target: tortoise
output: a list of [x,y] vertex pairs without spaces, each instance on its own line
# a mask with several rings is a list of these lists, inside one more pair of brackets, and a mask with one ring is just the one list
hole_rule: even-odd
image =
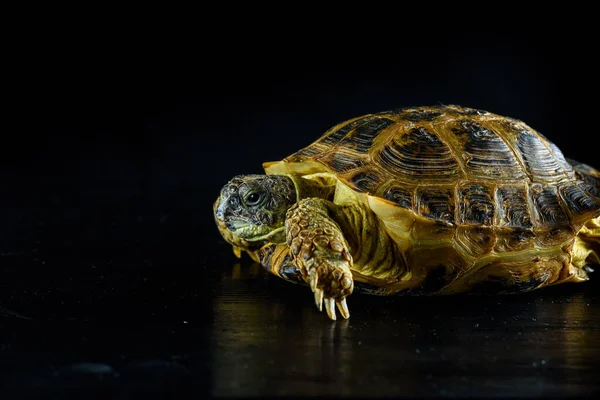
[[440,105],[407,108],[364,115],[335,125],[313,143],[280,161],[263,163],[265,175],[238,175],[225,184],[213,208],[216,223],[223,238],[232,245],[238,258],[243,250],[271,273],[289,281],[310,285],[319,311],[324,304],[329,318],[336,320],[336,306],[345,319],[350,315],[346,299],[353,291],[378,295],[447,295],[459,293],[518,293],[566,282],[586,282],[592,264],[600,263],[600,172],[592,167],[565,157],[556,145],[522,121],[481,110],[454,105]]

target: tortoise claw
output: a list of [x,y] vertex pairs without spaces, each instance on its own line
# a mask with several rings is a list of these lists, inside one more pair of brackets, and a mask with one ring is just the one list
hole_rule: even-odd
[[586,265],[582,268],[588,273],[593,273],[594,271],[594,270],[591,265],[587,264],[589,265]]
[[324,294],[323,290],[317,288],[314,292],[315,303],[320,312],[321,311],[322,311],[323,302]]
[[343,267],[347,267],[346,265],[334,263],[325,262],[319,265],[325,268],[316,268],[314,267],[309,270],[305,279],[313,292],[315,304],[319,311],[323,311],[323,303],[325,303],[325,309],[329,318],[336,321],[336,306],[344,319],[348,319],[350,314],[346,300],[347,296],[352,293],[353,283],[351,272],[345,271]]
[[346,298],[344,298],[341,300],[336,302],[338,309],[343,317],[344,319],[348,319],[350,316],[350,314],[346,300]]
[[336,320],[335,304],[335,300],[332,298],[326,298],[325,301],[326,310],[328,315],[331,320]]
[[309,274],[310,278],[310,286],[312,291],[314,292],[319,289],[317,289],[318,279],[318,275],[316,271],[316,270],[312,269]]

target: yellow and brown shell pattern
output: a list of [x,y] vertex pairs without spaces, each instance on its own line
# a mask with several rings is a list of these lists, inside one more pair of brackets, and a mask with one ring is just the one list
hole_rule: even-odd
[[491,252],[512,252],[567,243],[574,238],[577,231],[588,220],[600,214],[600,179],[592,174],[580,174],[553,143],[521,121],[480,110],[456,106],[435,106],[410,108],[362,116],[342,123],[330,129],[315,142],[283,160],[294,163],[317,162],[355,191],[385,199],[435,223],[435,229],[422,231],[423,239],[428,239],[427,235],[436,235],[441,243],[446,235],[474,259]]

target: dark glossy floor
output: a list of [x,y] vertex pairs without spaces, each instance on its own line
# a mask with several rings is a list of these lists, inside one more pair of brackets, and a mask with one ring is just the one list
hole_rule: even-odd
[[121,194],[105,198],[72,193],[39,206],[23,200],[3,214],[5,228],[12,220],[12,230],[3,230],[0,275],[0,362],[2,398],[47,398],[75,394],[83,398],[133,398],[143,393],[149,399],[168,394],[230,396],[374,396],[579,397],[600,393],[598,370],[600,355],[600,280],[578,285],[566,285],[524,295],[499,297],[403,298],[378,298],[354,294],[349,300],[351,320],[332,322],[316,310],[309,289],[268,276],[246,258],[238,262],[217,234],[209,212],[200,207],[160,205],[153,208],[134,194]]

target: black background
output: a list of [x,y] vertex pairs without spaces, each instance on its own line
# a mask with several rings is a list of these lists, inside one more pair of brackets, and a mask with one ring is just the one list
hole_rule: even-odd
[[383,41],[344,32],[318,38],[282,35],[278,43],[276,31],[263,34],[246,31],[231,41],[216,40],[199,31],[197,41],[180,36],[110,39],[101,34],[79,43],[50,40],[34,51],[35,57],[22,65],[27,74],[16,80],[16,99],[8,107],[18,112],[18,124],[8,128],[2,152],[12,174],[71,179],[70,186],[106,181],[121,181],[124,187],[143,182],[164,194],[185,188],[202,191],[202,208],[215,198],[221,185],[235,174],[261,172],[262,161],[277,160],[312,142],[332,125],[359,115],[406,106],[440,104],[459,104],[521,119],[555,142],[567,156],[594,164],[597,135],[595,127],[597,74],[592,55],[593,38],[587,30],[534,28],[515,23],[519,29],[426,31],[409,29]]
[[[359,13],[333,34],[311,36],[313,24],[306,19],[292,36],[280,29],[286,22],[266,27],[257,22],[234,31],[236,21],[223,18],[210,28],[211,13],[198,15],[202,30],[166,35],[159,19],[151,23],[163,29],[151,36],[146,29],[112,36],[110,24],[98,26],[93,34],[79,36],[80,29],[66,29],[59,35],[38,34],[6,63],[12,70],[6,77],[7,120],[1,145],[3,194],[0,225],[2,260],[0,305],[6,313],[1,366],[15,393],[73,389],[72,376],[89,373],[78,362],[102,362],[121,372],[121,382],[133,391],[149,385],[139,363],[176,359],[193,375],[202,392],[214,390],[214,363],[208,355],[215,339],[208,326],[221,317],[215,302],[237,304],[227,292],[251,302],[253,293],[277,293],[277,301],[310,306],[312,316],[305,323],[322,332],[320,316],[313,310],[309,293],[301,299],[287,293],[287,284],[269,280],[266,287],[250,283],[242,288],[214,283],[230,272],[235,260],[214,226],[211,207],[222,185],[235,174],[261,173],[261,162],[281,159],[316,139],[332,125],[363,114],[414,105],[455,104],[482,109],[523,120],[558,145],[567,156],[598,166],[596,40],[588,24],[551,24],[546,28],[530,27],[525,18],[512,17],[494,23],[475,17],[459,24],[472,30],[459,30],[455,25],[435,32],[432,21],[402,30],[390,26],[380,37],[369,37],[378,29],[361,20]],[[264,393],[257,389],[225,391],[226,383],[220,382],[220,394]],[[236,326],[243,332],[262,332],[263,326],[249,324]],[[299,323],[289,314],[285,327]],[[397,25],[416,16],[398,16]],[[360,302],[349,303],[361,315]],[[146,369],[161,371],[154,363]],[[498,30],[482,29],[497,24]]]

